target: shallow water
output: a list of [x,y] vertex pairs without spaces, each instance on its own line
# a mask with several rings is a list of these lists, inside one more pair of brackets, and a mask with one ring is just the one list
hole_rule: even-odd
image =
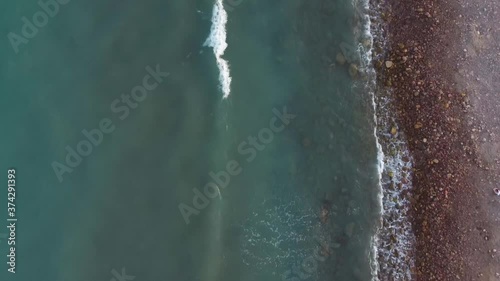
[[[230,96],[225,99],[219,85],[219,69],[212,49],[204,45],[211,26],[213,1],[144,1],[139,4],[131,1],[73,1],[61,7],[58,14],[15,55],[8,41],[2,46],[1,123],[6,133],[1,145],[2,170],[15,166],[18,176],[17,274],[0,272],[8,280],[111,280],[123,269],[137,280],[371,280],[373,272],[370,262],[374,229],[379,220],[377,154],[374,136],[371,98],[362,88],[361,73],[355,81],[349,74],[349,62],[342,66],[334,60],[342,46],[353,46],[353,11],[350,2],[312,3],[304,1],[277,1],[247,0],[227,2],[227,48],[223,57],[229,62],[231,79]],[[72,171],[64,174],[60,183],[52,165],[54,161],[64,164],[68,146],[75,148],[85,138],[81,131],[98,128],[102,118],[109,118],[115,127]],[[124,117],[112,104],[126,105],[120,96],[141,84],[150,65],[170,74]],[[39,8],[35,3],[1,4],[7,30],[20,33],[22,16],[32,16]],[[206,207],[199,208],[191,215],[181,214],[180,203],[193,208],[194,188],[202,192],[209,182],[213,196]],[[239,171],[230,176],[227,185],[216,181],[210,174],[229,170]],[[283,110],[295,116],[283,122]],[[0,249],[6,253],[6,243],[1,240]],[[330,213],[320,217],[322,207]],[[253,146],[253,136],[260,142]]]

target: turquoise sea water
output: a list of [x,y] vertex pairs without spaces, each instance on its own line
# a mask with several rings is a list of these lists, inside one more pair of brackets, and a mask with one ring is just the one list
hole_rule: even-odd
[[[212,25],[213,1],[71,1],[61,8],[16,54],[7,36],[10,31],[22,35],[23,15],[30,19],[42,8],[33,0],[1,4],[4,39],[0,52],[2,64],[0,79],[1,171],[7,179],[7,169],[15,167],[17,176],[16,274],[7,272],[8,265],[0,271],[0,280],[111,280],[124,272],[136,280],[370,280],[375,271],[371,268],[374,228],[379,218],[376,147],[373,132],[373,114],[369,95],[354,85],[362,83],[361,74],[355,79],[348,73],[349,63],[342,65],[335,60],[342,44],[353,45],[354,14],[351,2],[337,1],[324,2],[247,0],[227,2],[227,48],[223,57],[230,64],[231,94],[224,100],[219,85],[219,70],[212,48],[203,46]],[[73,167],[67,166],[67,147],[78,151],[78,144],[88,139],[81,131],[101,128],[103,119],[113,131],[103,134],[102,140]],[[156,80],[158,86],[132,107],[122,97],[144,81],[148,67],[170,73]],[[208,183],[217,184],[207,206],[183,217],[181,205],[193,208],[194,188],[202,192]],[[235,171],[225,188],[211,176],[231,169]],[[7,190],[0,192],[2,219],[7,217]],[[62,174],[60,181],[54,169],[54,161],[72,170]],[[1,258],[7,261],[7,240],[0,241]],[[284,110],[293,115],[285,125],[281,118]],[[283,129],[274,130],[271,123]]]

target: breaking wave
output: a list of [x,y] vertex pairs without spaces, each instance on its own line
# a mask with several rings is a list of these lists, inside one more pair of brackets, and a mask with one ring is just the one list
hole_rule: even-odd
[[226,60],[222,57],[228,45],[226,41],[226,25],[228,16],[224,8],[223,1],[221,0],[216,0],[216,3],[214,4],[212,16],[212,24],[210,34],[202,46],[212,47],[214,52],[219,70],[219,77],[220,87],[223,93],[223,99],[227,98],[230,94],[230,88],[231,80],[229,64]]

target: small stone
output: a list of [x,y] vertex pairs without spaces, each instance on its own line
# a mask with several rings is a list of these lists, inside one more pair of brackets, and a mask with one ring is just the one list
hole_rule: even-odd
[[426,143],[427,143],[427,139],[425,138],[423,138],[423,142]]
[[397,133],[397,128],[396,127],[392,127],[391,129],[391,133],[392,135],[396,135]]
[[439,161],[438,159],[434,159],[433,162],[434,163],[436,164],[440,162]]
[[423,127],[423,124],[420,122],[416,122],[414,127],[415,129],[419,129]]
[[386,61],[385,64],[386,68],[390,68],[394,65],[392,61]]

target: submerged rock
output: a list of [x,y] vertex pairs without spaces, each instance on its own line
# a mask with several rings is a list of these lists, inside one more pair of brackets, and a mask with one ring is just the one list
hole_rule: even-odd
[[365,48],[367,48],[371,47],[371,40],[368,38],[367,38],[363,40],[362,43]]
[[346,59],[342,53],[338,53],[336,56],[336,61],[342,65],[344,65],[346,63]]
[[355,64],[350,64],[349,69],[349,73],[352,78],[354,78],[358,76],[358,66]]

